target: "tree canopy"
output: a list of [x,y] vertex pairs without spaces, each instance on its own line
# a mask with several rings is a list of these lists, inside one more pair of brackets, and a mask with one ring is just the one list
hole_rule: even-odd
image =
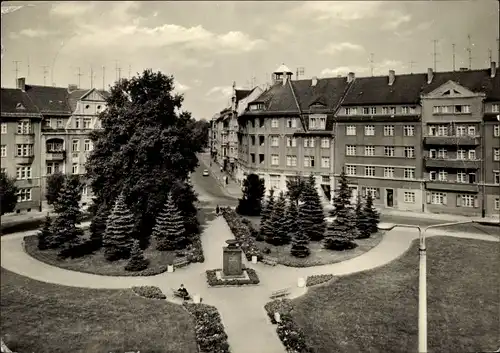
[[236,210],[239,214],[243,215],[252,216],[256,216],[260,215],[262,204],[261,206],[261,202],[264,196],[265,192],[265,186],[264,179],[261,178],[256,174],[252,174],[254,173],[248,175],[246,179],[243,182],[243,197],[239,199],[239,203]]
[[17,203],[17,192],[18,190],[15,184],[15,180],[13,178],[9,178],[4,172],[0,172],[0,186],[1,214],[13,212]]
[[66,176],[59,172],[49,175],[46,180],[46,198],[48,205],[52,205],[57,202],[60,192],[64,185]]

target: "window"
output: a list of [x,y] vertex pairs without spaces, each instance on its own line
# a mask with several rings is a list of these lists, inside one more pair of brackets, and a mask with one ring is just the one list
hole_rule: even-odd
[[409,107],[407,106],[403,106],[402,109],[402,114],[408,114],[409,112]]
[[371,194],[372,198],[378,198],[379,191],[378,188],[372,187],[367,187],[362,189],[364,190],[363,195],[364,196],[366,197],[369,194]]
[[395,115],[396,113],[396,107],[390,107],[389,110],[391,115]]
[[415,203],[415,192],[404,192],[404,203]]
[[415,169],[413,168],[405,168],[404,171],[404,178],[407,179],[415,179]]
[[82,188],[82,194],[83,196],[87,196],[88,194],[88,188],[85,184]]
[[7,132],[7,123],[3,122],[1,124],[1,134],[6,134]]
[[72,140],[72,151],[75,152],[79,152],[80,148],[80,141],[76,139]]
[[374,156],[375,154],[375,147],[373,146],[365,146],[365,156]]
[[296,142],[297,142],[295,137],[287,137],[286,139],[287,147],[296,147]]
[[500,161],[500,148],[494,148],[493,153],[493,160],[496,161]]
[[494,184],[498,185],[499,183],[500,185],[500,172],[496,171],[493,172],[494,180]]
[[375,167],[371,166],[366,166],[365,169],[365,176],[369,176],[374,177],[375,175]]
[[375,115],[376,113],[376,107],[370,107],[370,114]]
[[345,108],[345,114],[348,115],[356,115],[357,113],[357,108],[353,107],[355,108]]
[[456,135],[459,136],[466,136],[467,134],[467,127],[463,125],[461,125],[456,127]]
[[394,126],[392,125],[388,125],[384,126],[384,136],[394,136]]
[[492,112],[499,112],[499,109],[500,105],[498,104],[492,104]]
[[265,155],[263,154],[259,154],[259,162],[260,164],[264,163],[265,159]]
[[250,155],[251,159],[251,163],[256,163],[255,153],[251,153]]
[[272,155],[271,156],[271,165],[275,166],[279,166],[279,155],[274,154]]
[[468,129],[468,135],[471,136],[475,136],[476,134],[476,130],[475,126],[469,126]]
[[365,136],[374,136],[375,134],[375,129],[374,125],[367,125],[366,127],[365,125],[364,133],[365,131]]
[[251,128],[255,128],[255,121],[256,120],[252,119],[250,121]]
[[412,125],[407,125],[403,127],[404,135],[405,136],[414,136],[415,134],[415,127]]
[[448,130],[449,130],[448,126],[444,125],[439,125],[437,131],[437,136],[448,136]]
[[265,127],[265,123],[264,118],[259,118],[259,126],[260,128],[264,128]]
[[356,166],[354,165],[346,165],[345,171],[347,176],[348,175],[352,176],[356,175]]
[[255,111],[260,110],[264,110],[264,108],[265,108],[263,103],[256,103],[258,104],[254,104],[250,105],[250,110]]
[[429,180],[433,181],[437,180],[437,173],[435,171],[431,171],[430,173],[429,171]]
[[440,111],[440,107],[438,106],[433,106],[433,114],[438,114]]
[[382,107],[382,114],[387,115],[389,114],[389,108],[387,107]]
[[297,157],[295,156],[287,156],[286,158],[286,162],[287,166],[292,167],[296,167],[297,165]]
[[304,156],[304,167],[314,167],[314,156]]
[[328,157],[323,157],[325,156],[321,157],[321,167],[324,168],[330,168],[330,158]]
[[17,177],[18,180],[31,179],[32,177],[32,167],[30,166],[23,166],[21,167],[17,167],[16,171]]
[[22,120],[18,122],[17,127],[17,134],[30,134],[31,132],[31,126],[30,121],[26,120]]
[[291,118],[287,119],[287,127],[290,128],[296,128],[297,126],[297,120],[294,118]]
[[304,142],[303,140],[304,146],[305,148],[310,147],[310,148],[314,148],[315,144],[315,139],[312,137],[308,138],[304,138]]
[[89,118],[84,118],[83,123],[83,128],[86,129],[90,129],[91,127],[91,119]]
[[79,167],[77,163],[73,163],[72,166],[72,174],[78,174],[79,170],[79,168],[77,167]]
[[429,158],[433,159],[437,158],[437,150],[433,149],[432,148],[429,152]]
[[270,185],[271,189],[279,189],[280,187],[280,175],[270,175]]
[[75,124],[75,129],[80,129],[81,127],[80,119],[79,118],[75,118],[74,120]]
[[384,178],[394,178],[394,168],[392,167],[384,167]]
[[475,207],[475,203],[476,197],[473,195],[457,195],[457,206],[460,207],[471,207],[469,208]]
[[445,149],[439,149],[438,152],[438,158],[442,159],[446,159],[447,157],[447,150]]
[[384,149],[384,156],[389,157],[394,157],[395,148],[392,146],[385,146]]
[[258,136],[259,138],[259,144],[260,146],[264,146],[265,142],[265,136],[260,135]]
[[494,138],[495,137],[500,137],[500,125],[495,125],[493,131]]
[[352,145],[347,145],[346,148],[346,155],[351,156],[355,156],[356,154],[356,146]]
[[63,142],[59,141],[51,141],[53,142],[49,142],[46,144],[47,152],[52,152],[50,153],[58,152],[62,152],[63,150]]
[[352,125],[347,125],[346,128],[346,135],[349,136],[355,136],[356,134],[356,126]]
[[436,136],[437,134],[437,127],[433,126],[428,126],[428,135],[431,136]]
[[310,117],[309,120],[309,128],[311,129],[324,130],[326,126],[326,116],[322,116],[324,117]]
[[321,138],[321,148],[330,148],[330,139],[328,138]]
[[255,146],[256,139],[255,135],[252,135],[251,138],[251,145],[254,146]]
[[364,115],[368,115],[370,113],[370,109],[367,107],[363,107],[362,110],[362,114]]
[[57,118],[56,121],[56,127],[58,128],[62,128],[64,127],[63,123],[63,119],[61,118]]
[[499,209],[500,211],[500,198],[496,198],[494,202],[494,209],[498,211]]
[[468,156],[469,160],[475,160],[476,158],[476,151],[474,150],[469,150],[468,152]]
[[444,170],[440,170],[438,173],[438,180],[441,181],[447,181],[447,176],[449,174],[445,171]]
[[31,144],[18,144],[16,145],[17,149],[17,156],[24,157],[32,156],[33,154],[33,145]]
[[436,192],[432,192],[431,195],[431,203],[437,205],[446,205],[447,201],[446,193]]
[[53,173],[58,173],[60,170],[60,164],[56,162],[49,162],[47,163],[46,174],[48,175],[55,174]]
[[279,126],[279,120],[275,118],[274,117],[271,121],[271,127],[274,128],[278,128]]
[[415,158],[415,148],[413,147],[405,147],[404,150],[404,154],[405,158]]
[[330,176],[322,176],[322,181],[321,179],[322,184],[330,184]]
[[0,172],[3,174],[6,174],[6,168],[2,168],[4,167],[0,168]]
[[455,105],[454,108],[454,113],[457,114],[463,114],[470,113],[470,105]]
[[0,150],[0,156],[3,157],[7,157],[7,146],[5,145],[1,145]]
[[465,160],[466,158],[466,151],[462,149],[458,149],[460,150],[457,150],[457,159],[461,160]]
[[271,139],[271,146],[274,147],[279,147],[279,137],[275,136],[272,136]]
[[84,141],[84,151],[87,152],[92,150],[92,145],[91,140],[87,139],[85,140]]
[[18,202],[32,201],[32,190],[30,189],[19,189],[17,193],[18,198]]

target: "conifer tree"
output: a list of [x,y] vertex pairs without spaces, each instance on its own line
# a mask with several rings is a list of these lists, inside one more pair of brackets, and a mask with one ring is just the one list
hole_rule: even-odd
[[162,210],[157,217],[155,226],[154,226],[152,235],[156,240],[157,250],[164,251],[170,251],[182,249],[187,246],[188,241],[185,234],[184,221],[180,212],[175,204],[171,194],[169,194],[167,201]]
[[356,220],[354,210],[350,207],[345,207],[335,212],[335,220],[328,226],[323,244],[325,248],[332,250],[344,250],[353,249],[357,245],[352,241],[359,236],[359,232],[356,226]]
[[44,221],[43,226],[41,230],[37,235],[38,241],[38,249],[41,250],[45,250],[49,248],[50,238],[51,240],[52,234],[52,222],[50,217],[48,213]]
[[334,216],[336,211],[340,211],[342,208],[351,206],[351,191],[349,187],[347,177],[343,169],[338,180],[338,186],[335,193],[333,200],[334,210],[333,214]]
[[305,233],[310,240],[315,241],[319,241],[323,239],[326,225],[324,212],[316,186],[314,176],[311,174],[308,179],[307,185],[302,192],[302,200],[303,204],[299,207],[299,211],[300,227],[301,231]]
[[126,272],[127,271],[140,271],[144,270],[148,267],[149,263],[149,261],[144,257],[143,250],[140,248],[139,241],[134,241],[134,242],[131,249],[131,253],[129,261],[125,267]]
[[367,193],[366,200],[362,213],[364,219],[366,223],[366,230],[365,237],[369,237],[372,234],[376,233],[378,230],[378,225],[380,221],[380,215],[378,211],[374,208],[373,203],[373,198],[371,193]]
[[270,235],[272,230],[270,222],[271,216],[273,211],[274,203],[274,189],[270,189],[269,194],[269,196],[266,204],[263,210],[262,209],[262,214],[260,222],[260,236],[264,239],[265,239]]
[[370,227],[367,223],[366,217],[364,216],[362,199],[360,195],[358,195],[357,198],[356,206],[354,210],[356,223],[356,226],[359,232],[358,233],[359,238],[364,238],[369,237],[370,234],[368,228]]
[[289,240],[293,240],[296,236],[299,231],[298,208],[297,204],[294,199],[290,199],[288,205],[286,212],[284,224]]
[[290,250],[291,255],[296,257],[303,258],[307,257],[310,253],[309,245],[309,239],[306,232],[303,231],[302,228],[303,223],[299,221],[299,211],[297,208],[296,203],[292,201],[290,203],[287,216],[288,220],[287,225],[288,233],[291,238],[292,243],[291,252]]
[[89,228],[90,230],[90,236],[91,246],[92,250],[99,250],[102,246],[102,241],[106,228],[107,220],[111,212],[110,208],[104,200],[100,205],[97,206],[94,217],[93,217]]
[[125,203],[125,197],[122,192],[118,197],[112,211],[109,216],[106,225],[106,229],[102,241],[105,257],[109,261],[116,261],[116,260],[129,258],[133,241],[132,237],[135,221],[134,217]]
[[273,207],[272,213],[270,218],[268,222],[270,226],[271,231],[266,235],[266,242],[275,245],[281,245],[288,244],[290,240],[289,240],[288,236],[285,222],[286,202],[285,194],[281,192],[278,198]]

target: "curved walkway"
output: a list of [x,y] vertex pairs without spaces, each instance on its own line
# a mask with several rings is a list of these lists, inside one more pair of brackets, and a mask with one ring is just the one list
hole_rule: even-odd
[[[268,302],[270,293],[276,289],[291,288],[291,298],[306,294],[307,288],[297,288],[297,278],[320,274],[344,275],[375,268],[386,264],[401,256],[418,236],[417,231],[407,230],[393,230],[386,233],[379,245],[358,257],[339,263],[306,268],[292,268],[279,265],[272,267],[260,263],[252,264],[245,261],[246,266],[256,269],[261,281],[259,286],[209,288],[206,282],[205,269],[222,268],[222,249],[227,239],[232,238],[232,234],[224,219],[220,217],[208,223],[201,238],[205,255],[205,262],[201,264],[194,264],[171,273],[165,273],[148,277],[116,277],[102,276],[66,270],[43,263],[26,254],[22,245],[22,238],[27,235],[35,234],[35,231],[14,234],[1,237],[1,266],[10,271],[40,281],[61,285],[102,289],[129,288],[136,285],[154,285],[160,287],[171,301],[181,303],[171,296],[171,288],[176,288],[183,282],[191,293],[201,295],[203,302],[217,307],[220,313],[228,335],[228,340],[234,353],[248,353],[258,351],[262,353],[285,353],[284,348],[275,331],[275,326],[271,325],[264,310],[264,305]],[[426,236],[445,235],[499,242],[498,237],[477,234],[430,231]]]

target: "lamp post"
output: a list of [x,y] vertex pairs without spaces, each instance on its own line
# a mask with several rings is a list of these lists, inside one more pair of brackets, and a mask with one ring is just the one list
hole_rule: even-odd
[[419,233],[419,291],[418,314],[418,353],[428,353],[427,348],[427,275],[426,252],[426,241],[425,234],[428,229],[435,228],[458,225],[474,223],[471,219],[467,221],[464,221],[431,225],[423,228],[417,225],[393,224],[386,224],[378,228],[385,230],[391,230],[395,228],[409,228],[418,229]]

